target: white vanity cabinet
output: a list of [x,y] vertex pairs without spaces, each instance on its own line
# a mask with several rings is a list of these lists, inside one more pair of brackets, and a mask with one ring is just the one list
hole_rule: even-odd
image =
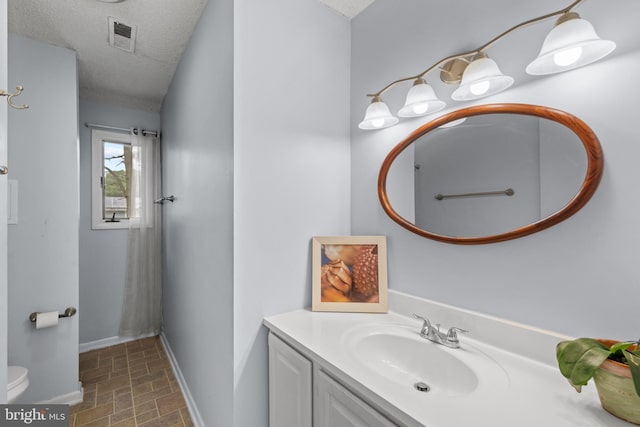
[[310,361],[270,332],[268,339],[269,351],[269,427],[312,427],[312,365]]
[[268,339],[269,347],[269,417],[270,427],[390,427],[397,426],[349,390],[332,378],[320,368],[271,332]]
[[[555,350],[557,343],[566,337],[526,326],[390,291],[390,312],[384,313],[313,312],[309,309],[300,309],[267,317],[262,321],[269,330],[271,427],[375,427],[379,426],[432,427],[489,426],[494,427],[623,427],[629,424],[604,411],[592,384],[578,395],[558,371]],[[421,326],[411,313],[426,313],[444,324],[473,329],[473,333],[465,337],[460,349],[451,349],[423,339],[419,334]],[[431,385],[430,393],[423,393],[414,387],[417,380]]]
[[392,427],[397,426],[388,420],[377,411],[330,377],[320,369],[316,369],[315,374],[316,395],[314,402],[314,426],[319,427]]

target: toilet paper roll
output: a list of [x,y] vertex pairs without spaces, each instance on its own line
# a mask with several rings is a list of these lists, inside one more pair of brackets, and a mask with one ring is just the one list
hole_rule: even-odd
[[36,317],[36,329],[48,328],[49,327],[57,326],[59,318],[57,310],[52,312],[38,313]]

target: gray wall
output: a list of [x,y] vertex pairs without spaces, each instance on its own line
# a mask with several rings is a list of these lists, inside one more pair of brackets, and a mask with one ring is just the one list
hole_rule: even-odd
[[312,236],[350,234],[349,70],[350,66],[350,22],[315,0],[279,0],[275,1],[235,1],[234,192],[234,367],[235,373],[234,426],[267,426],[267,361],[266,331],[260,324],[264,316],[299,308],[310,305],[311,275],[310,241]]
[[207,427],[232,426],[233,369],[233,78],[233,2],[229,0],[209,2],[182,58],[162,108],[163,183],[164,193],[176,195],[176,202],[163,208],[164,331]]
[[[404,121],[398,126],[377,132],[361,131],[357,128],[368,102],[364,94],[378,89],[396,78],[421,71],[439,59],[480,44],[517,22],[507,22],[502,15],[493,12],[503,7],[517,7],[522,20],[556,9],[557,3],[548,0],[506,6],[504,1],[477,2],[465,0],[455,8],[414,0],[378,0],[352,22],[352,228],[354,234],[381,233],[389,236],[389,286],[393,289],[576,336],[605,336],[618,339],[637,337],[637,321],[633,317],[640,295],[640,230],[637,225],[640,202],[640,170],[637,166],[640,150],[637,138],[637,101],[640,91],[637,85],[628,85],[628,79],[610,77],[620,74],[631,77],[640,72],[640,52],[637,45],[619,45],[613,56],[590,66],[566,73],[526,80],[523,68],[538,52],[542,40],[552,24],[534,26],[497,44],[489,53],[500,65],[503,71],[516,77],[516,87],[476,103],[519,102],[544,105],[568,111],[587,122],[600,138],[606,161],[604,177],[596,194],[582,210],[566,221],[539,233],[503,243],[475,246],[452,245],[429,240],[410,233],[392,222],[381,209],[376,192],[376,181],[380,166],[387,152],[414,129],[428,121],[429,117]],[[608,26],[635,29],[634,18],[640,11],[636,2],[624,0],[614,13],[602,2],[587,2],[577,11],[584,17],[608,16],[606,24],[597,27],[599,34],[606,38]],[[470,104],[452,102],[448,96],[452,89],[437,86],[438,77],[431,76],[430,81],[453,110]],[[383,97],[394,111],[400,107],[406,92],[400,88]]]
[[62,311],[69,306],[78,307],[78,275],[79,267],[78,228],[79,206],[78,175],[78,96],[75,52],[47,45],[18,36],[9,35],[9,78],[11,87],[21,84],[26,88],[19,102],[28,102],[31,107],[27,110],[10,110],[9,115],[9,158],[11,163],[10,178],[19,181],[19,225],[10,225],[8,262],[9,286],[9,322],[8,361],[10,365],[19,365],[28,367],[31,385],[21,399],[25,402],[40,401],[78,391],[78,330],[79,316],[61,320],[58,327],[36,330],[27,317],[34,311]]
[[126,277],[127,229],[91,230],[91,131],[84,123],[99,124],[123,128],[139,127],[143,129],[160,130],[160,114],[136,110],[99,102],[81,99],[79,114],[80,156],[80,265],[79,276],[80,280],[79,299],[83,314],[79,334],[81,344],[108,338],[118,336],[124,287]]
[[282,0],[268,3],[256,1],[210,2],[181,62],[162,110],[165,193],[176,194],[176,203],[164,210],[165,332],[207,426],[266,426],[268,421],[267,396],[267,344],[261,323],[263,316],[310,304],[310,239],[312,235],[343,234],[349,233],[349,145],[348,141],[349,53],[349,22],[314,0]]

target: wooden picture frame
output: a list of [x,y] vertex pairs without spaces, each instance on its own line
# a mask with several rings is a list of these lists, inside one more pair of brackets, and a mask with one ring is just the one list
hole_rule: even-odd
[[327,236],[312,238],[312,311],[373,312],[388,312],[386,236]]

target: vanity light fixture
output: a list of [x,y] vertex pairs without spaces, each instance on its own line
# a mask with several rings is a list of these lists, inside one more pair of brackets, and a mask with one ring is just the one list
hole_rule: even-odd
[[537,58],[526,67],[526,73],[533,75],[551,74],[577,68],[594,62],[604,57],[613,51],[617,45],[612,41],[600,39],[591,23],[583,19],[575,12],[567,12],[560,16],[554,28],[549,32],[544,41],[540,53]]
[[372,102],[368,107],[366,111],[364,120],[359,124],[359,128],[365,130],[381,129],[395,125],[400,120],[393,116],[392,116],[388,107],[379,96],[374,96]]
[[422,78],[419,78],[415,80],[414,84],[407,95],[404,107],[398,112],[398,116],[403,117],[418,117],[434,113],[443,109],[446,105],[444,101],[438,99],[432,87]]
[[474,100],[495,94],[509,88],[514,82],[514,78],[502,74],[496,62],[487,56],[486,51],[498,41],[517,30],[553,17],[559,17],[554,26],[545,39],[539,55],[526,68],[527,73],[533,75],[551,74],[571,70],[589,64],[605,57],[615,49],[616,45],[613,41],[600,39],[591,24],[572,10],[585,0],[576,0],[568,6],[560,10],[525,21],[503,32],[477,49],[444,58],[432,65],[420,74],[400,79],[390,83],[378,92],[366,95],[373,98],[366,112],[364,120],[359,124],[359,128],[367,130],[380,129],[395,125],[400,120],[391,114],[389,108],[381,99],[383,93],[402,82],[414,81],[414,86],[408,91],[405,104],[397,115],[401,117],[418,117],[437,112],[445,108],[445,103],[438,99],[432,87],[426,83],[425,76],[434,69],[440,70],[440,79],[445,83],[460,85],[452,94],[452,99],[458,101]]
[[358,125],[359,128],[367,130],[387,128],[398,123],[398,118],[391,115],[391,112],[387,106],[379,96],[374,96],[373,99],[367,108],[367,111],[364,116],[364,120]]
[[472,100],[492,95],[507,89],[514,83],[514,79],[510,76],[502,74],[496,62],[488,57],[483,52],[466,67],[462,77],[460,85],[452,94],[452,99],[458,101]]

